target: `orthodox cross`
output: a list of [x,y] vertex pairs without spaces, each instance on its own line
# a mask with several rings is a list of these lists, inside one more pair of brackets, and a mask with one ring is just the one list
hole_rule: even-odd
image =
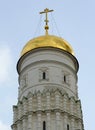
[[50,10],[47,8],[45,9],[43,9],[45,10],[39,13],[41,14],[45,13],[46,15],[45,23],[46,23],[45,27],[46,33],[47,36],[48,34],[48,28],[49,30],[48,21],[49,23],[48,17],[48,13],[53,11],[54,10]]

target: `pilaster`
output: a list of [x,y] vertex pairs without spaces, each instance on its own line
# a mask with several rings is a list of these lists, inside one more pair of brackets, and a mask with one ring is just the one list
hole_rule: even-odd
[[21,130],[21,121],[18,121],[17,124],[17,130]]
[[23,130],[27,130],[27,122],[26,117],[23,117],[22,124]]
[[29,96],[28,99],[28,111],[31,112],[33,108],[32,107],[33,101],[32,103],[33,98],[32,100],[32,94],[31,93],[27,96]]
[[82,123],[80,119],[78,122],[78,129],[81,130],[83,129]]
[[23,97],[23,115],[26,115],[28,107],[27,104],[27,98],[25,97]]
[[75,128],[75,122],[74,124],[75,120],[74,121],[73,116],[70,121],[71,123],[71,130],[74,130]]
[[77,103],[77,114],[80,119],[81,117],[81,104],[79,100]]
[[61,124],[60,120],[61,122],[60,117],[60,113],[58,112],[56,112],[56,130],[60,130],[61,126],[60,122]]
[[64,114],[63,119],[63,130],[67,130],[67,123],[68,125],[67,120],[67,114]]
[[50,108],[50,93],[48,91],[46,94],[46,106],[49,111]]
[[28,130],[32,130],[32,126],[33,128],[32,124],[33,126],[32,119],[32,114],[28,115]]
[[67,95],[64,95],[63,98],[63,110],[66,111],[67,111]]
[[59,109],[60,107],[60,95],[59,91],[56,90],[55,95],[55,102],[56,106],[55,104],[56,109]]
[[50,116],[50,112],[48,112],[46,113],[46,117],[47,125],[46,126],[47,130],[50,130],[51,126],[51,121]]
[[70,112],[72,116],[74,113],[74,103],[72,97],[70,100]]
[[37,113],[37,130],[41,130],[42,129],[41,125],[42,127],[41,122],[41,113]]
[[22,103],[20,101],[18,104],[18,118],[19,120],[22,116]]
[[17,106],[13,106],[13,122],[14,124],[17,120],[18,112],[18,110]]
[[39,91],[37,94],[37,110],[41,110],[41,93]]

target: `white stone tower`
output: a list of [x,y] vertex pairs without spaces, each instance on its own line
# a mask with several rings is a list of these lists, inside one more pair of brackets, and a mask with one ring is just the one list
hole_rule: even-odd
[[61,38],[53,35],[49,35],[48,32],[48,28],[49,30],[48,24],[47,13],[51,11],[53,10],[51,10],[45,9],[45,11],[40,13],[46,13],[46,26],[45,24],[46,35],[35,38],[29,41],[24,47],[21,53],[21,56],[17,64],[17,69],[19,76],[19,88],[18,101],[17,105],[13,106],[13,119],[12,130],[84,130],[83,125],[83,120],[80,100],[79,100],[78,96],[77,83],[77,74],[79,66],[78,62],[74,55],[73,49],[72,48],[69,44],[68,42]]

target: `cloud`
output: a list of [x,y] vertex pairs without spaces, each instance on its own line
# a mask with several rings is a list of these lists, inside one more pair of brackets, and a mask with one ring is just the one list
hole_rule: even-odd
[[1,122],[3,121],[0,121],[0,130],[11,130],[10,126],[9,126],[5,124]]
[[0,47],[0,83],[4,83],[4,82],[8,81],[9,77],[10,77],[9,74],[11,67],[12,61],[11,50],[8,46],[2,45]]

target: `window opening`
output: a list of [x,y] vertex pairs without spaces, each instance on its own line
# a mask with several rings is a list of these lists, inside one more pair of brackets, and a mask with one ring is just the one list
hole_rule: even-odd
[[67,130],[69,130],[69,124],[67,124]]
[[66,76],[64,76],[64,81],[66,84]]
[[43,72],[43,79],[46,79],[46,72]]
[[43,121],[43,130],[46,130],[46,123],[47,122]]

